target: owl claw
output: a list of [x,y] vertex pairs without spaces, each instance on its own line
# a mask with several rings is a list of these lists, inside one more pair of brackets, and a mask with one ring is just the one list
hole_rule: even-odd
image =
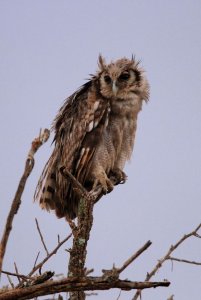
[[102,186],[103,188],[103,192],[104,190],[105,194],[110,193],[113,189],[114,187],[111,181],[109,181],[111,180],[107,178],[106,181],[106,185]]
[[96,189],[96,188],[99,184],[102,188],[103,193],[105,194],[110,193],[113,189],[114,187],[111,181],[107,176],[105,173],[101,173],[97,176],[96,177],[95,182],[94,182],[92,190]]
[[115,170],[114,168],[111,172],[111,176],[114,177],[114,178],[116,182],[116,184],[123,184],[125,183],[127,179],[127,176],[121,169],[117,168]]

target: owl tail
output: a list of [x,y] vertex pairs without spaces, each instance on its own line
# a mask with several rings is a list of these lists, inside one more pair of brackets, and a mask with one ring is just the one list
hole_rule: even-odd
[[54,199],[56,184],[56,172],[53,154],[46,164],[42,173],[39,179],[34,196],[34,201],[38,201],[42,209],[46,209],[48,211],[55,209],[55,203]]
[[67,218],[73,219],[77,216],[78,210],[79,200],[76,196],[75,198],[73,189],[71,185],[62,175],[59,170],[58,166],[59,164],[54,152],[53,152],[50,158],[46,164],[38,182],[34,196],[34,200],[39,202],[41,208],[49,211],[54,210],[58,218],[66,217]]
[[43,187],[40,199],[39,200],[40,205],[42,209],[51,210],[55,209],[55,203],[54,199],[55,189],[55,180],[56,174],[52,172],[47,178],[44,186]]

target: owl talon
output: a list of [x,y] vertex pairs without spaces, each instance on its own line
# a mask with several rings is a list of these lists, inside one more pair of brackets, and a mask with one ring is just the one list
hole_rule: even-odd
[[107,189],[106,190],[106,194],[111,192],[112,191],[114,187],[111,181],[109,181],[111,180],[107,178],[106,181]]
[[113,176],[116,182],[116,184],[124,184],[126,182],[127,178],[127,176],[121,169],[117,168],[117,169],[112,170],[111,174],[112,178]]
[[105,173],[101,173],[97,176],[96,177],[95,182],[94,182],[92,190],[96,189],[96,188],[99,184],[102,188],[103,193],[105,194],[110,193],[113,189],[114,187],[111,181],[107,176]]

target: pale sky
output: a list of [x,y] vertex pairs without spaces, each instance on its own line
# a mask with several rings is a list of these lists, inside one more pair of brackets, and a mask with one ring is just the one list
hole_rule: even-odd
[[[201,221],[201,39],[201,1],[173,0],[126,1],[114,0],[57,1],[49,0],[20,1],[0,0],[0,120],[1,124],[0,173],[1,199],[0,235],[3,227],[22,172],[31,141],[38,135],[40,128],[50,127],[52,121],[65,98],[83,84],[90,74],[96,72],[98,54],[105,56],[107,61],[134,54],[141,60],[151,86],[150,102],[144,105],[139,117],[135,147],[131,162],[125,168],[129,180],[103,199],[95,206],[94,217],[94,224],[88,248],[87,267],[96,269],[93,275],[101,275],[101,270],[111,268],[114,262],[118,268],[134,252],[140,248],[148,239],[154,243],[147,251],[122,273],[121,278],[142,281],[168,249],[186,233],[192,231]],[[58,233],[63,238],[71,232],[65,220],[58,220],[53,213],[43,212],[32,200],[39,175],[53,148],[50,141],[40,149],[35,158],[35,166],[26,186],[19,212],[16,217],[9,241],[3,269],[14,271],[13,263],[16,262],[20,273],[27,274],[32,269],[36,256],[40,250],[40,261],[45,255],[35,224],[35,217],[37,217],[49,250],[56,246]],[[165,300],[174,293],[176,300],[200,299],[201,291],[201,267],[178,263],[172,264],[168,261],[152,280],[160,280],[167,279],[172,282],[170,287],[144,291],[142,300]],[[175,257],[201,262],[201,240],[192,237],[174,253]],[[71,247],[70,240],[60,251],[43,269],[66,274],[67,254],[63,249]],[[119,290],[98,292],[98,296],[91,296],[89,300],[110,299],[117,300]],[[119,300],[132,299],[134,292],[123,291]]]

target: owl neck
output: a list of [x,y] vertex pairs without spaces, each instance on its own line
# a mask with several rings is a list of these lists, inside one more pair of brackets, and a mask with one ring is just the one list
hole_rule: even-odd
[[125,100],[120,99],[116,98],[110,100],[111,114],[115,117],[120,117],[124,116],[128,118],[137,118],[137,114],[138,114],[142,107],[142,100],[138,97],[135,97]]

